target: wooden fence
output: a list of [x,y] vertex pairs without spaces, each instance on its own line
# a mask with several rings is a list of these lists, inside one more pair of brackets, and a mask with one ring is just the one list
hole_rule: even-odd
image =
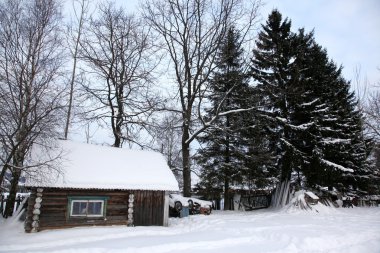
[[[3,215],[6,207],[7,197],[6,195],[1,194],[0,197],[0,209],[1,215]],[[15,203],[13,212],[15,213],[15,212],[19,207],[23,201],[26,197],[26,196],[21,195],[17,195]]]
[[270,206],[271,200],[271,195],[246,195],[241,197],[239,205],[239,209],[246,210],[246,211],[258,209],[267,208]]

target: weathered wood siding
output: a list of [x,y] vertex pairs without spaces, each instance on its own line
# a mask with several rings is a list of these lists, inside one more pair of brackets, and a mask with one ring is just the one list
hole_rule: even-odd
[[[64,189],[44,188],[41,206],[41,213],[39,217],[39,230],[91,225],[127,225],[128,205],[129,194],[134,193],[134,226],[164,225],[164,200],[165,192],[161,191],[139,191],[133,190],[129,191],[115,190],[84,190]],[[70,211],[68,207],[69,197],[75,196],[97,196],[108,197],[106,208],[106,213],[105,217],[70,217]],[[36,189],[32,189],[28,205],[27,216],[25,224],[25,230],[30,233],[33,214],[33,208],[36,196]]]
[[134,222],[135,226],[148,226],[152,225],[163,226],[164,224],[164,214],[165,192],[163,191],[132,191],[135,196],[134,205]]

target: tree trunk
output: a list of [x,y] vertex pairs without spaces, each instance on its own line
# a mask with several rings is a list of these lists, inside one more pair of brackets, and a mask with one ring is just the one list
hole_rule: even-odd
[[0,192],[2,188],[1,187],[1,186],[3,183],[6,171],[7,171],[8,167],[7,165],[4,165],[0,174]]
[[70,82],[70,92],[68,110],[66,120],[64,135],[64,138],[67,139],[69,130],[71,116],[71,112],[73,104],[74,82],[75,84],[76,68],[78,55],[78,51],[83,24],[84,16],[86,9],[85,5],[85,1],[83,0],[81,3],[81,13],[79,22],[78,33],[75,44],[75,46],[73,58],[73,65],[72,74]]
[[122,134],[121,130],[121,126],[122,118],[119,114],[118,116],[117,114],[116,121],[115,123],[114,120],[115,119],[110,119],[113,121],[112,123],[116,126],[114,127],[113,128],[114,142],[113,146],[118,148],[122,146],[121,139]]
[[70,91],[69,100],[68,111],[66,117],[66,121],[64,133],[64,139],[68,140],[67,139],[69,130],[71,115],[72,106],[73,102],[74,85],[75,79],[76,66],[77,58],[77,46],[76,44],[74,59],[74,63],[72,75],[70,83]]
[[18,184],[21,174],[21,170],[19,169],[13,169],[11,184],[11,185],[8,198],[7,197],[6,208],[4,214],[4,218],[7,218],[13,215],[13,211],[16,199],[17,192],[18,188]]
[[119,148],[121,145],[121,141],[120,137],[116,134],[114,134],[115,140],[113,146],[114,147],[115,147]]
[[[227,128],[226,135],[226,139],[225,160],[226,166],[225,170],[226,170],[224,181],[224,210],[231,210],[230,201],[229,187],[230,183],[231,170],[230,161],[231,163],[230,144],[230,134],[229,132],[231,124],[230,123],[230,118],[227,114],[226,121],[226,130]],[[229,110],[230,107],[230,100],[228,97],[226,100],[226,105]]]
[[[281,159],[281,182],[283,182],[289,180],[290,180],[292,171],[292,164],[293,154],[286,145],[283,145],[285,149],[285,151],[283,156]],[[291,139],[290,136],[289,132],[290,132],[287,128],[287,126],[284,126],[284,137],[287,141]],[[286,118],[287,117],[287,113],[285,113]],[[287,111],[287,110],[288,109],[284,110]]]
[[225,177],[224,184],[224,210],[231,210],[230,202],[229,185],[229,178],[227,177]]
[[183,167],[183,194],[186,198],[191,196],[191,179],[190,158],[190,145],[187,141],[189,138],[189,129],[188,124],[187,126],[186,123],[183,126],[182,145],[182,149]]
[[13,215],[13,211],[17,193],[19,180],[21,176],[21,169],[23,166],[26,149],[24,145],[20,145],[19,149],[15,154],[13,161],[13,163],[14,167],[10,170],[12,170],[12,176],[11,185],[9,191],[9,195],[6,204],[6,208],[4,213],[4,217],[7,218]]

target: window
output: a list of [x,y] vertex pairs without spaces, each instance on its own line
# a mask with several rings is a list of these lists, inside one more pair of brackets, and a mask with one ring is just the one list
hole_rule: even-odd
[[70,217],[104,217],[105,215],[105,209],[107,197],[69,197]]

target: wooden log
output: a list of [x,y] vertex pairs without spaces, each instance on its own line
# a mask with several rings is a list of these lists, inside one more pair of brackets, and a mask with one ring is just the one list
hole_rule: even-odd
[[35,229],[39,227],[39,222],[35,220],[32,222],[32,227],[35,228]]
[[129,194],[129,198],[128,202],[129,202],[128,214],[128,218],[127,222],[128,226],[133,226],[134,224],[133,214],[134,210],[133,211],[134,206],[133,201],[134,203],[134,194],[132,193],[133,194]]

